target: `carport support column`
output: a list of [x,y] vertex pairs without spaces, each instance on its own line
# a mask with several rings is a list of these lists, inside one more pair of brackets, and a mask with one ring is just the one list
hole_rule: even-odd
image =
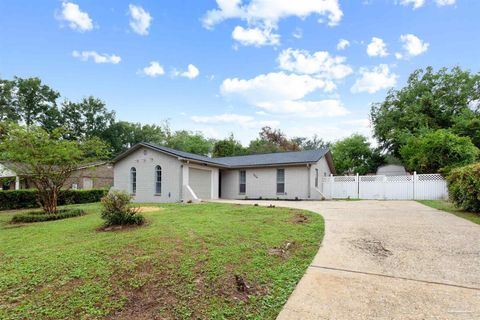
[[182,199],[180,200],[185,200],[186,193],[185,190],[189,183],[189,164],[190,163],[186,162],[182,165]]
[[19,176],[16,176],[15,179],[15,190],[19,190],[20,188],[20,180]]

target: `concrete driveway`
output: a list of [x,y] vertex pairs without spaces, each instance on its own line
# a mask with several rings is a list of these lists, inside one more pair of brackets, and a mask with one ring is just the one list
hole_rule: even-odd
[[291,319],[472,319],[480,319],[480,226],[447,213],[433,209],[412,201],[311,201],[299,202],[277,201],[221,201],[225,202],[272,204],[279,206],[305,209],[322,214],[326,222],[325,237],[320,249],[306,273],[297,286],[278,318],[282,320]]

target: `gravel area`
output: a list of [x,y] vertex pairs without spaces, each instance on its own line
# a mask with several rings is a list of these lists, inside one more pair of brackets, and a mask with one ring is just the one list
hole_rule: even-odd
[[322,214],[326,222],[325,238],[317,255],[277,319],[469,319],[480,319],[480,226],[450,214],[423,205],[413,201],[366,201],[221,201],[248,204],[273,205],[305,209]]

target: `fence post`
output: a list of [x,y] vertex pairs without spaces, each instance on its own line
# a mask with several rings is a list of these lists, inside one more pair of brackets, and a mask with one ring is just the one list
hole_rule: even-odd
[[413,176],[413,200],[417,199],[416,198],[416,185],[417,175],[416,171],[414,171]]
[[360,194],[359,192],[360,186],[359,173],[356,174],[357,190],[357,199],[360,199]]
[[330,198],[333,199],[333,185],[334,179],[333,174],[330,174]]

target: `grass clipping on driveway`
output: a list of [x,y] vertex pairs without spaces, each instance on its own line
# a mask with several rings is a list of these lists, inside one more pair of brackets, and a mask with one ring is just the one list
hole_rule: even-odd
[[[14,226],[7,224],[14,212],[0,213],[0,319],[99,319],[104,318],[129,319],[274,319],[311,262],[323,237],[324,223],[320,215],[292,209],[217,204],[163,205],[161,210],[146,212],[147,226],[124,231],[104,233],[95,231],[102,223],[99,214],[100,208],[98,204],[75,206],[84,209],[89,214],[78,218],[20,226]],[[306,218],[296,219],[299,215]]]

